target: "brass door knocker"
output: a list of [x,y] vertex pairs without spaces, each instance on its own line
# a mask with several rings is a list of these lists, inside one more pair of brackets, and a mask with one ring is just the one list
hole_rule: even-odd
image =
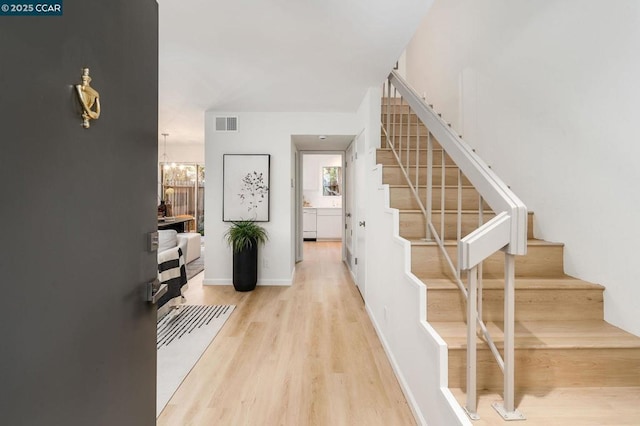
[[90,119],[98,119],[100,115],[100,110],[99,93],[90,86],[91,78],[89,75],[89,68],[83,68],[82,80],[82,84],[75,85],[77,95],[83,111],[82,110],[83,128],[90,128]]

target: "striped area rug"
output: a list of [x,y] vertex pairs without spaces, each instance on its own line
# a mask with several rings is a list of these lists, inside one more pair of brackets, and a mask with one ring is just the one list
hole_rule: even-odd
[[211,306],[199,305],[183,305],[181,308],[162,317],[157,324],[157,394],[156,417],[158,417],[172,396],[227,320],[235,308],[235,305],[215,305]]

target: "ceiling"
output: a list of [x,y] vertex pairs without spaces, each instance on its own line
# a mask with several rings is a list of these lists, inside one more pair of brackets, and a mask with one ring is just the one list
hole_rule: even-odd
[[380,84],[401,54],[432,0],[159,0],[159,133],[169,133],[169,143],[204,143],[204,113],[208,110],[231,112],[356,112],[367,88]]

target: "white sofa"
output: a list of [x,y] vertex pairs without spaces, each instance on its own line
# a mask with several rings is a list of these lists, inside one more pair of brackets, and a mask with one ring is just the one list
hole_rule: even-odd
[[186,255],[187,251],[188,239],[183,237],[174,230],[169,229],[167,230],[158,230],[158,256],[167,250],[177,247],[181,248],[183,255],[187,256]]
[[188,240],[187,238],[181,238],[175,230],[158,230],[158,276],[160,283],[168,285],[168,291],[158,302],[159,309],[168,302],[176,298],[181,298],[183,287],[187,282],[185,262]]
[[185,233],[178,233],[178,240],[186,240],[186,244],[185,261],[188,264],[195,260],[201,256],[201,234],[196,232],[189,232]]

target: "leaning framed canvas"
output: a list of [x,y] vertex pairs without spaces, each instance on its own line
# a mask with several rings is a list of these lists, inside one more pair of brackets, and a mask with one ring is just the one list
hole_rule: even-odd
[[223,154],[223,221],[252,220],[260,222],[269,222],[270,154]]

